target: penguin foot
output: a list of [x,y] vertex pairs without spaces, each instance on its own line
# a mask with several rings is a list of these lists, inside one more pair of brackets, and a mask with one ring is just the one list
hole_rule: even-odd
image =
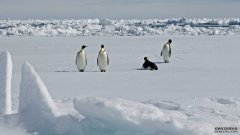
[[84,72],[84,70],[79,70],[79,72]]
[[101,72],[106,72],[106,70],[101,70]]
[[167,60],[163,61],[166,63],[169,63],[169,61]]

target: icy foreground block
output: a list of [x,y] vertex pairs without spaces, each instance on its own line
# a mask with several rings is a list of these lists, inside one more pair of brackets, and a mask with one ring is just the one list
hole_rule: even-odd
[[78,120],[73,117],[72,116],[62,112],[57,108],[50,95],[46,87],[34,69],[29,63],[25,63],[22,67],[22,78],[20,87],[19,104],[19,110],[18,110],[20,122],[22,122],[29,132],[37,132],[42,135],[81,135],[81,128],[78,126],[80,125]]
[[0,53],[0,114],[11,114],[11,88],[12,70],[12,61],[11,56],[9,52],[5,51],[5,52]]
[[46,112],[46,116],[50,118],[54,117],[58,115],[58,111],[46,87],[31,65],[29,63],[25,63],[22,67],[22,78],[20,87],[19,104],[19,113],[23,113],[27,110],[31,109],[34,113],[41,113],[42,111]]
[[186,134],[190,133],[186,130],[181,132],[181,128],[177,127],[175,123],[165,114],[161,110],[154,106],[122,99],[114,99],[112,100],[100,98],[83,97],[79,97],[74,99],[74,106],[76,110],[80,113],[86,116],[85,125],[88,125],[88,129],[84,128],[84,133],[89,135],[98,134],[110,135],[114,134],[135,135],[148,135],[165,134],[172,135],[182,133]]

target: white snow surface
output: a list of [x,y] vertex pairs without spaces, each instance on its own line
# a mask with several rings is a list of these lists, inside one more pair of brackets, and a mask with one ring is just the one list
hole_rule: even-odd
[[[239,35],[213,36],[184,36],[177,35],[171,36],[117,37],[9,37],[0,39],[0,51],[7,50],[11,53],[14,65],[13,70],[12,97],[13,111],[16,114],[6,115],[0,115],[0,133],[9,134],[13,134],[18,131],[19,134],[60,135],[68,134],[73,135],[194,135],[217,135],[214,131],[215,127],[238,127],[238,133],[230,133],[234,135],[239,134],[240,120],[240,100],[239,96],[240,64],[237,62],[239,57]],[[109,53],[110,63],[108,72],[103,73],[99,72],[96,61],[99,48],[101,44],[104,44]],[[76,51],[77,53],[83,44],[87,45],[86,52],[88,60],[88,65],[85,72],[79,74],[75,65]],[[162,47],[170,37],[173,41],[172,46],[172,56],[169,63],[165,64],[160,54]],[[138,70],[142,65],[145,56],[158,65],[159,70],[155,71],[143,70]],[[35,69],[29,64],[21,65],[27,60],[33,64]],[[22,65],[22,73],[20,68]]]
[[11,90],[12,72],[12,61],[10,53],[7,51],[2,51],[4,52],[0,52],[0,114],[11,114],[11,108],[12,110],[11,101]]
[[240,18],[212,18],[192,19],[180,18],[178,19],[156,19],[134,20],[122,20],[100,19],[92,19],[70,20],[13,20],[0,20],[0,36],[4,37],[7,36],[133,36],[156,35],[220,35],[239,34],[240,30]]

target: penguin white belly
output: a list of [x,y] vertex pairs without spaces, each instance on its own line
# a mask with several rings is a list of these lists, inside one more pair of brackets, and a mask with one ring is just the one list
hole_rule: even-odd
[[76,60],[76,64],[79,71],[82,70],[84,70],[87,64],[86,57],[85,53],[83,52],[79,52],[81,53],[78,53]]
[[105,53],[99,54],[98,57],[98,65],[100,70],[106,70],[106,68],[108,64],[108,60],[107,56],[108,58],[106,51]]
[[163,48],[162,53],[163,59],[169,61],[169,56],[171,55],[169,53],[170,49],[168,45],[165,45]]

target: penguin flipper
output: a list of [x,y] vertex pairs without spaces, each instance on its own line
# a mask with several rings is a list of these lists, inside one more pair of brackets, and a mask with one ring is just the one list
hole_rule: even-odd
[[161,50],[161,55],[159,56],[162,56],[162,52]]
[[109,58],[107,53],[107,65],[109,65]]
[[98,58],[97,59],[97,65],[99,65]]
[[77,65],[77,58],[79,55],[80,51],[78,52],[77,53],[75,61],[75,65]]
[[169,57],[171,57],[171,47],[169,50]]
[[86,63],[87,66],[87,58],[85,53]]

